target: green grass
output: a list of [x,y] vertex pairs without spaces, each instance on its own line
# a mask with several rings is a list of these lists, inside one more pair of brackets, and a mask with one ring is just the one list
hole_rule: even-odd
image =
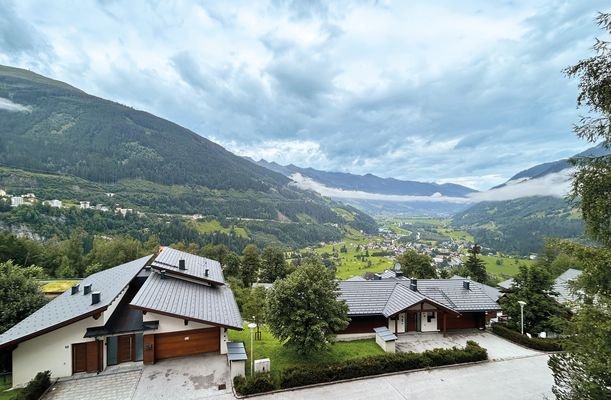
[[0,384],[0,400],[10,400],[14,399],[17,394],[21,391],[20,389],[16,389],[8,392],[6,390],[10,388],[12,386],[9,384]]
[[[520,265],[532,266],[534,262],[533,260],[525,259],[519,259],[507,257],[497,256],[479,256],[484,262],[488,273],[495,275],[499,277],[504,277],[506,276],[511,277],[516,275],[519,271]],[[501,260],[502,265],[497,265],[497,260]],[[466,261],[467,257],[463,255],[463,261]]]
[[[205,220],[191,221],[187,222],[200,233],[205,234],[209,233],[218,232],[229,234],[232,227],[223,227],[218,220]],[[238,227],[232,226],[236,234],[237,235],[244,238],[250,238],[247,232],[243,227]]]
[[473,236],[467,232],[462,230],[455,230],[451,228],[447,228],[438,228],[437,231],[441,234],[449,237],[455,241],[464,241],[473,243],[475,240]]
[[[339,361],[363,357],[372,355],[383,354],[382,349],[377,345],[373,339],[344,342],[335,342],[329,349],[306,356],[300,355],[293,349],[284,346],[274,337],[265,325],[261,329],[261,340],[255,341],[254,346],[254,359],[270,358],[271,364],[272,373],[292,367],[311,365],[318,365],[322,363]],[[245,326],[244,331],[239,331],[229,330],[229,341],[241,341],[245,343],[249,360],[251,355],[250,344],[251,342],[249,329]],[[250,365],[246,365],[246,373],[250,374]]]

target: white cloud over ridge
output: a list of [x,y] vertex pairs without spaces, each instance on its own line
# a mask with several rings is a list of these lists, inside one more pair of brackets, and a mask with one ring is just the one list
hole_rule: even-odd
[[350,190],[346,190],[338,188],[329,187],[310,178],[296,173],[289,177],[294,181],[294,185],[302,189],[314,191],[324,196],[339,199],[348,199],[371,200],[393,202],[431,202],[444,203],[467,204],[474,202],[467,198],[442,196],[439,192],[429,196],[392,195]]
[[487,201],[499,201],[512,200],[520,198],[538,196],[548,196],[562,198],[568,195],[571,188],[571,184],[574,168],[568,168],[556,173],[551,173],[539,178],[516,181],[509,181],[505,186],[483,192],[473,193],[468,196],[476,202]]
[[0,110],[3,110],[11,112],[22,112],[29,113],[33,110],[31,106],[26,106],[16,103],[13,102],[9,99],[4,98],[0,97]]

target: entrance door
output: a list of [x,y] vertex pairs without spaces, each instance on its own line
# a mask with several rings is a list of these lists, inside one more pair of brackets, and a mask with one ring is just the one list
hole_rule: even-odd
[[134,335],[123,335],[117,337],[117,359],[118,363],[129,362],[135,360],[135,344]]
[[430,312],[423,312],[422,311],[420,321],[421,319],[421,331],[423,332],[432,331],[436,331],[438,330],[437,325],[437,314],[438,313],[429,311]]
[[72,344],[72,373],[89,372],[97,372],[102,370],[102,341],[94,341],[90,342]]
[[397,333],[404,333],[406,330],[406,314],[404,313],[400,313],[398,316],[398,320]]

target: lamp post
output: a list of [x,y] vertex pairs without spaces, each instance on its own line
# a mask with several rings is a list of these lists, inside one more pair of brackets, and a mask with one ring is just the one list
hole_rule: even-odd
[[257,324],[253,322],[252,322],[248,324],[249,329],[250,327],[251,345],[251,377],[254,373],[254,343],[253,334],[254,330],[257,326]]
[[527,303],[524,301],[519,300],[518,303],[520,305],[521,311],[521,333],[523,336],[524,332],[524,315],[523,310],[524,312],[524,307]]

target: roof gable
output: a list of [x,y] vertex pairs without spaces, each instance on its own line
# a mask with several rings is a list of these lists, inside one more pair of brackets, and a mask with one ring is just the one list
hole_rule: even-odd
[[[209,283],[215,285],[224,285],[225,283],[221,265],[218,261],[213,260],[181,251],[168,247],[163,247],[160,252],[151,263],[151,267],[157,270],[165,270],[167,273]],[[185,270],[180,270],[180,260],[184,260],[185,264]]]
[[[105,310],[142,269],[151,257],[151,255],[90,275],[80,283],[80,290],[73,296],[69,289],[14,326],[0,336],[0,347],[4,347],[35,337]],[[92,284],[92,292],[100,291],[100,302],[92,305],[91,294],[84,295],[83,287]]]

